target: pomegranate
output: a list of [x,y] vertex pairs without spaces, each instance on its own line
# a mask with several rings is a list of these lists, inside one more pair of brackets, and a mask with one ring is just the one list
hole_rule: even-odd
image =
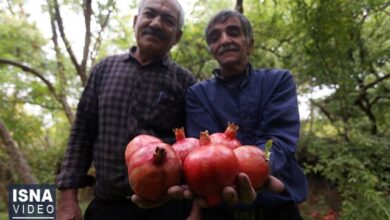
[[180,159],[171,146],[165,143],[150,143],[140,148],[132,156],[128,163],[128,177],[130,185],[135,193],[142,198],[154,201],[159,201],[165,196],[169,187],[179,184],[181,179],[182,167]]
[[[256,190],[260,189],[269,178],[270,172],[269,164],[268,162],[270,157],[273,140],[267,141],[265,145],[265,151],[264,151],[257,147],[248,145],[242,146],[237,148],[233,150],[239,162],[239,171],[247,174],[251,182],[253,188]],[[284,187],[280,181],[274,182],[274,188],[279,190],[283,190]]]
[[128,144],[125,151],[125,157],[126,165],[128,164],[130,159],[134,153],[135,152],[139,149],[149,144],[150,143],[162,143],[164,142],[160,139],[156,137],[149,135],[145,134],[141,134],[133,138]]
[[241,144],[240,141],[236,139],[236,137],[237,131],[239,127],[233,123],[231,123],[229,122],[227,127],[224,133],[215,133],[211,135],[210,136],[211,141],[213,144],[217,144],[224,145],[228,147],[232,150],[242,145]]
[[190,153],[185,160],[183,168],[186,181],[190,189],[201,197],[205,199],[209,206],[215,206],[221,202],[221,194],[224,187],[234,185],[237,176],[239,171],[239,164],[237,158],[232,150],[224,145],[212,144],[207,144],[210,138],[207,131],[200,133],[200,140],[201,146]]
[[270,172],[269,169],[268,161],[266,160],[264,152],[259,148],[255,146],[244,145],[237,148],[233,150],[239,162],[239,172],[243,172],[243,173],[247,174],[251,182],[253,188],[256,190],[260,189],[261,187],[266,181],[269,177]]
[[182,127],[183,128],[178,128],[174,129],[175,137],[176,137],[176,141],[172,146],[172,147],[176,152],[180,158],[182,163],[184,163],[184,161],[188,154],[196,148],[199,147],[199,140],[195,138],[190,137],[186,138],[184,128]]

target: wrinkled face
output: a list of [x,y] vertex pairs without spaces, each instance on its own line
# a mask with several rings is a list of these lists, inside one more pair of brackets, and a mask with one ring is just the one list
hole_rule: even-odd
[[179,29],[179,22],[180,10],[178,4],[173,0],[145,0],[143,7],[139,10],[139,15],[134,18],[134,28],[138,47],[141,51],[149,53],[154,53],[155,55],[162,56],[168,52],[172,46],[178,42],[182,33]]
[[233,65],[242,64],[244,65],[248,62],[249,58],[250,51],[253,45],[253,42],[249,42],[245,36],[241,23],[239,19],[235,17],[231,17],[221,23],[217,23],[211,26],[209,33],[207,37],[210,41],[209,45],[209,49],[218,62],[222,67],[228,67]]

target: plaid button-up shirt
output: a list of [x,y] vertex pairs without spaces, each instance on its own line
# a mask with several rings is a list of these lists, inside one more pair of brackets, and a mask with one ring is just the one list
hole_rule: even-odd
[[56,183],[58,188],[78,188],[86,185],[87,178],[86,173],[92,161],[96,169],[96,180],[95,197],[102,199],[120,199],[132,194],[127,177],[127,170],[124,159],[124,154],[127,143],[138,134],[149,134],[154,135],[168,142],[173,140],[173,128],[180,127],[184,125],[184,98],[186,89],[195,82],[195,78],[191,75],[189,71],[169,60],[168,55],[156,62],[142,66],[130,55],[136,50],[134,46],[129,54],[112,56],[104,59],[93,68],[87,85],[83,93],[78,106],[75,123],[72,128],[68,146],[59,175],[57,176]]

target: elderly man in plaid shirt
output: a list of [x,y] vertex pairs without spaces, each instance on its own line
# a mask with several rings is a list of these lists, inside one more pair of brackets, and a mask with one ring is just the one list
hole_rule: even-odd
[[[96,169],[96,182],[94,198],[86,210],[85,219],[171,219],[185,219],[190,208],[189,200],[173,200],[151,203],[140,198],[133,194],[129,185],[127,175],[127,170],[124,159],[124,153],[126,145],[132,138],[139,134],[150,134],[158,137],[168,142],[172,142],[172,128],[183,126],[184,120],[184,98],[186,89],[196,81],[189,71],[172,62],[167,55],[170,50],[181,38],[184,19],[184,11],[177,0],[141,0],[138,11],[133,24],[137,45],[131,48],[127,54],[111,56],[104,59],[93,68],[87,85],[81,97],[77,110],[76,120],[72,128],[68,147],[56,183],[60,191],[60,198],[57,214],[57,219],[82,219],[82,214],[77,201],[78,189],[87,185],[88,179],[87,172],[92,162]],[[184,197],[184,190],[178,186],[173,186],[169,191],[169,195],[174,195],[176,199]],[[148,207],[144,209],[138,207]]]

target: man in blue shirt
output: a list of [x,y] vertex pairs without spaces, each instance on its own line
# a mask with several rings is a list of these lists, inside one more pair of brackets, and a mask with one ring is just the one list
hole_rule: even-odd
[[292,76],[287,70],[265,69],[255,69],[250,65],[249,58],[254,42],[251,24],[242,14],[234,11],[224,10],[211,19],[205,31],[207,43],[210,51],[219,64],[219,68],[213,70],[214,78],[193,85],[187,92],[186,101],[186,122],[188,135],[198,137],[200,132],[208,129],[209,133],[223,132],[230,121],[240,126],[237,137],[243,145],[254,145],[263,149],[267,140],[273,139],[270,162],[272,176],[283,182],[284,190],[278,194],[270,190],[265,190],[252,197],[248,196],[253,190],[246,175],[241,173],[235,188],[224,189],[223,194],[226,202],[235,206],[221,205],[215,208],[203,208],[202,213],[203,219],[270,219],[274,220],[283,219],[289,220],[302,219],[296,205],[307,198],[307,180],[295,157],[300,125],[296,89]]

